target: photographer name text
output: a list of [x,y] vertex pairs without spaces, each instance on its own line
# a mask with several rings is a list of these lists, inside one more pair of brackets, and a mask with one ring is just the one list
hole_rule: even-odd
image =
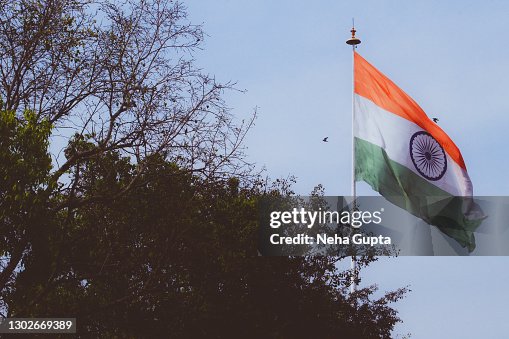
[[305,233],[301,233],[295,236],[282,236],[278,234],[272,234],[270,237],[271,244],[276,245],[310,245],[314,244],[333,245],[347,245],[351,244],[360,245],[368,245],[372,246],[379,245],[391,245],[392,243],[391,238],[386,236],[368,236],[360,234],[357,234],[350,236],[330,235],[325,233],[317,234],[314,236],[306,235]]

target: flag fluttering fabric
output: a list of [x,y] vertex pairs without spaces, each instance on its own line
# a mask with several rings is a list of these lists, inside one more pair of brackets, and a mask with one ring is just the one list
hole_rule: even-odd
[[445,132],[425,114],[416,102],[395,84],[356,52],[354,52],[354,103],[355,177],[357,181],[363,180],[388,200],[428,223],[436,226],[443,232],[471,251],[475,249],[474,231],[485,217],[482,211],[473,199],[473,188],[462,156],[458,148]]

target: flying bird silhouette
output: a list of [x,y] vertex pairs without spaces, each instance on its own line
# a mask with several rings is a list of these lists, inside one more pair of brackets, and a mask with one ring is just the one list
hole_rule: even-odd
[[436,123],[438,123],[439,119],[437,118],[432,118],[432,120]]
[[325,142],[328,142],[328,137],[326,137],[321,141]]

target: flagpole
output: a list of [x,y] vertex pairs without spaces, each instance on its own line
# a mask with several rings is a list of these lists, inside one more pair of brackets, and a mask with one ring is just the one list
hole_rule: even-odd
[[[352,19],[352,28],[350,31],[352,35],[351,38],[346,41],[347,44],[352,46],[352,168],[351,189],[353,201],[353,209],[356,209],[356,193],[355,170],[355,140],[354,136],[355,102],[355,70],[354,66],[355,54],[355,49],[357,45],[361,43],[360,39],[356,38],[355,34],[356,32],[354,25],[354,19]],[[356,256],[351,256],[351,273],[352,271],[351,279],[350,292],[353,293],[356,291],[356,273],[357,263]]]

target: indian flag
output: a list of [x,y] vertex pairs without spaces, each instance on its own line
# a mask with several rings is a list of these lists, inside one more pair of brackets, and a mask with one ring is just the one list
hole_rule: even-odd
[[416,102],[388,78],[354,51],[354,119],[355,175],[357,181],[363,180],[388,200],[430,224],[436,226],[443,232],[471,251],[475,248],[474,230],[479,226],[484,216],[481,210],[473,201],[473,189],[464,160],[459,149],[444,131],[426,115]]

